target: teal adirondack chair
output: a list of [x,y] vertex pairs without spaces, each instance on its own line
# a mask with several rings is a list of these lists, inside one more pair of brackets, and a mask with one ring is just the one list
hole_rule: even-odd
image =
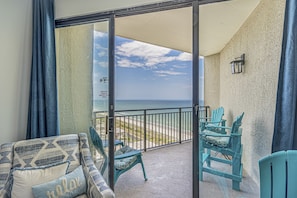
[[[203,181],[203,172],[205,172],[216,175],[224,177],[232,180],[232,188],[235,190],[240,190],[240,183],[242,180],[242,165],[241,161],[242,155],[242,146],[241,141],[242,129],[240,128],[242,120],[244,113],[239,116],[237,116],[232,125],[232,127],[217,126],[217,128],[223,128],[231,132],[227,134],[222,134],[209,130],[205,129],[200,133],[199,164],[199,177],[200,181]],[[227,164],[232,166],[232,172],[225,172],[211,167],[211,161],[215,161],[220,163]],[[228,157],[222,158],[218,153]],[[205,166],[205,161],[207,166]]]
[[[141,164],[145,181],[147,181],[146,173],[144,167],[144,165],[142,159],[142,155],[141,151],[131,148],[128,146],[123,146],[114,153],[115,162],[114,163],[114,184],[118,180],[119,176],[129,170],[133,167],[139,163]],[[104,149],[104,144],[98,133],[96,131],[94,127],[90,127],[90,133],[91,139],[97,151],[103,156],[104,160],[103,164],[101,167],[101,174],[103,175],[107,167],[108,159],[108,157]]]
[[260,197],[263,198],[281,197],[282,198],[297,198],[297,186],[296,188],[297,180],[297,150],[289,150],[287,151],[280,151],[264,157],[259,160],[260,185]]
[[224,128],[215,128],[218,126],[225,126],[226,119],[225,121],[223,118],[224,113],[224,109],[223,107],[219,107],[219,108],[212,110],[210,118],[206,117],[200,117],[200,130],[202,131],[206,129],[218,132],[224,134],[226,133]]
[[[116,140],[118,139],[114,140],[114,144],[115,148],[117,146],[122,146],[123,148],[124,144],[121,140]],[[103,145],[103,147],[108,147],[109,145],[108,139],[104,139],[103,141],[102,139]]]

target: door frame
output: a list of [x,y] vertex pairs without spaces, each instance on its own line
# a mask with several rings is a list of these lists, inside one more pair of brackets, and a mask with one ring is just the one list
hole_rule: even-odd
[[109,130],[109,175],[110,187],[114,189],[114,123],[114,66],[114,52],[115,48],[114,43],[115,31],[114,33],[115,23],[114,25],[115,18],[135,15],[162,11],[188,7],[192,7],[193,26],[192,30],[193,34],[192,43],[193,64],[192,69],[193,77],[192,84],[193,94],[192,98],[193,116],[193,121],[192,160],[192,176],[193,180],[192,185],[193,197],[199,198],[199,157],[198,153],[199,145],[199,114],[197,113],[199,105],[199,33],[199,6],[205,4],[221,2],[229,0],[181,0],[179,1],[170,1],[128,8],[90,14],[55,20],[56,28],[89,23],[98,22],[102,20],[109,20],[109,29],[110,33],[109,42],[109,92]]
[[114,118],[115,96],[115,82],[114,84],[115,77],[114,79],[115,73],[115,57],[114,59],[115,53],[115,17],[116,16],[112,15],[109,18],[109,49],[108,53],[109,59],[109,66],[108,71],[109,77],[108,84],[109,82],[108,90],[109,98],[108,96],[109,101],[108,110],[108,137],[109,145],[108,149],[109,161],[108,173],[109,180],[109,184],[112,190],[114,190],[115,181],[114,180]]

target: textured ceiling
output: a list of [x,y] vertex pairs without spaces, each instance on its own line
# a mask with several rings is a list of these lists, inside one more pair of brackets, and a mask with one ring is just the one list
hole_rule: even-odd
[[[158,45],[187,52],[192,52],[192,9],[190,8],[184,8],[166,11],[116,18],[116,34],[123,37]],[[215,54],[220,52],[239,29],[244,22],[256,7],[260,0],[232,0],[223,2],[203,5],[200,6],[199,10],[200,14],[199,19],[199,49],[200,55],[205,56]]]

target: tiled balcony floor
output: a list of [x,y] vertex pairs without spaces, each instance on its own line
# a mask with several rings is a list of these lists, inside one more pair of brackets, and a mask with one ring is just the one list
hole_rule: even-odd
[[[143,159],[148,179],[145,183],[143,176],[141,166],[137,164],[134,168],[120,176],[115,186],[115,193],[117,198],[192,198],[192,142],[171,146],[146,152],[143,155]],[[233,198],[255,198],[259,197],[259,188],[255,182],[249,177],[244,177],[240,185],[241,191],[232,190],[231,184],[231,180],[217,176],[204,173],[204,181],[200,183],[200,197]]]

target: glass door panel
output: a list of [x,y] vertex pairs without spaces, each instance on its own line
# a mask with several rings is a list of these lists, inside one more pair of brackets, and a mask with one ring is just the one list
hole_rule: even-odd
[[113,147],[109,142],[109,134],[114,129],[109,125],[114,121],[110,119],[110,114],[114,109],[109,106],[114,102],[110,102],[110,90],[113,90],[113,83],[110,82],[110,77],[109,68],[114,66],[109,63],[110,57],[110,49],[109,20],[94,23],[65,27],[56,29],[57,72],[58,82],[59,102],[60,124],[60,129],[61,133],[78,133],[82,131],[88,132],[90,126],[93,126],[102,139],[106,157],[98,152],[93,146],[91,139],[89,142],[91,146],[92,154],[97,167],[102,173],[107,182],[109,183],[110,174],[109,169],[110,164],[108,159],[114,159],[109,156],[109,146]]
[[[93,100],[94,126],[97,132],[102,139],[105,150],[106,156],[110,152],[108,151],[109,139],[109,30],[109,21],[104,21],[94,24],[93,39]],[[109,162],[100,155],[101,161],[101,167],[105,180],[109,183],[108,171],[109,167]]]

